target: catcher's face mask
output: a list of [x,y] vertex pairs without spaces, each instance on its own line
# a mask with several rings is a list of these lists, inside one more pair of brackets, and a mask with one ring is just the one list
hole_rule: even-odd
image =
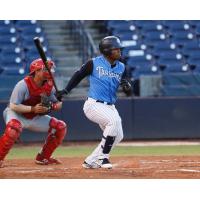
[[[51,79],[52,77],[50,76],[53,75],[52,76],[54,75],[56,66],[55,65],[53,62],[49,62],[48,65],[48,67],[50,71],[51,72],[49,73],[49,72],[45,66],[42,68],[43,76],[45,79]],[[50,75],[50,74],[50,73],[51,73],[52,74]]]

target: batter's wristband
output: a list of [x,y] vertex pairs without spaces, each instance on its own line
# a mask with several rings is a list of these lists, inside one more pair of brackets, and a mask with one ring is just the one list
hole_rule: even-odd
[[57,110],[58,106],[58,104],[57,103],[53,103],[51,107],[52,110]]

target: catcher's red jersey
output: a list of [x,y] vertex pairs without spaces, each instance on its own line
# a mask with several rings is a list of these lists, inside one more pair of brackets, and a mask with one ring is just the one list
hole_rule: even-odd
[[[51,81],[47,81],[42,85],[44,86],[39,87],[36,85],[31,76],[28,76],[24,78],[24,80],[27,85],[29,92],[30,97],[22,102],[22,104],[30,106],[34,106],[41,102],[41,95],[44,94],[48,96],[50,96],[53,86],[52,82]],[[33,113],[26,113],[22,114],[27,118],[30,119],[34,118],[37,114]]]

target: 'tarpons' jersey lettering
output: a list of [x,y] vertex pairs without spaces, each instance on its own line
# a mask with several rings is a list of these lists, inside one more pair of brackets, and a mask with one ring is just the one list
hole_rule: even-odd
[[120,83],[122,73],[117,73],[106,70],[102,67],[100,66],[99,66],[96,68],[99,73],[99,78],[101,78],[101,76],[107,76],[111,78],[114,78],[112,77],[116,78]]

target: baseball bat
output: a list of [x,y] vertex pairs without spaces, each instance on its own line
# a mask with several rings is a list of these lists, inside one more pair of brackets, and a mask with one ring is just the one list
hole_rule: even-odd
[[51,78],[56,91],[57,93],[58,91],[58,89],[53,76],[51,71],[48,67],[48,64],[46,55],[44,51],[41,43],[39,38],[37,37],[35,37],[34,40],[35,45],[41,58],[44,63],[45,67],[47,70]]

